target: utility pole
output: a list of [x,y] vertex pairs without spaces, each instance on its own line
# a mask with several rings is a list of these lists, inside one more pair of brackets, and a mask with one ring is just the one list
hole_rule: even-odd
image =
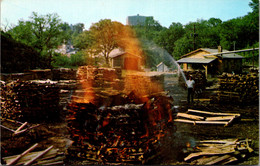
[[195,23],[193,26],[193,50],[195,50]]
[[253,46],[252,56],[253,66],[253,70],[254,68],[254,48]]
[[196,46],[195,48],[196,44],[195,46],[196,42],[196,36],[197,38],[198,34],[196,34],[196,26],[194,22],[193,27],[193,34],[190,35],[193,36],[193,50],[195,50]]

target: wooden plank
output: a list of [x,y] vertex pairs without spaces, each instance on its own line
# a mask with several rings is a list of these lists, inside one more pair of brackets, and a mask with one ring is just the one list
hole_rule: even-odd
[[44,165],[60,165],[64,163],[63,161],[59,161],[55,162],[46,164]]
[[49,163],[52,163],[63,160],[67,157],[64,156],[60,156],[53,159],[47,160],[43,160],[36,162],[38,163],[32,164],[35,165],[43,165],[44,164],[45,165]]
[[236,157],[231,157],[226,161],[219,164],[224,165],[225,165],[238,160]]
[[205,118],[201,116],[191,115],[184,113],[177,113],[177,117],[182,117],[195,120],[204,120]]
[[233,118],[229,120],[227,124],[226,123],[225,127],[230,125],[233,121],[235,118],[234,116]]
[[35,157],[30,160],[23,165],[30,165],[31,164],[36,160],[41,157],[45,154],[54,147],[53,146],[52,144],[51,146],[39,154]]
[[[22,157],[17,164],[20,165],[24,164],[26,162],[32,158],[33,158],[39,154],[40,153],[44,151],[39,151],[37,152],[31,152]],[[52,156],[54,154],[56,155],[58,150],[56,149],[51,149],[50,151],[43,156],[44,157]],[[6,162],[7,163],[11,161],[9,160],[12,160],[16,157],[20,155],[15,155],[13,156],[8,156],[3,158]]]
[[27,154],[31,151],[36,148],[37,145],[38,147],[38,143],[35,144],[31,147],[25,151],[21,154],[19,155],[11,161],[6,164],[8,165],[13,165],[15,163],[21,158]]
[[194,162],[194,165],[206,165],[204,164],[215,159],[219,157],[217,156],[204,156],[200,158],[199,158],[196,160],[192,161],[192,165]]
[[183,119],[174,119],[175,122],[177,122],[190,123],[195,125],[198,124],[216,124],[214,125],[218,124],[225,125],[227,124],[227,122],[217,121],[195,121]]
[[234,144],[239,140],[235,138],[236,139],[231,138],[233,139],[229,139],[215,140],[206,140],[198,141],[198,143],[211,143],[226,144]]
[[4,128],[12,132],[14,132],[16,131],[5,126],[0,124],[0,127]]
[[207,165],[211,165],[216,164],[224,160],[228,159],[232,157],[231,155],[226,155],[219,157],[213,160],[206,163],[204,164]]
[[229,121],[231,119],[235,118],[235,116],[217,116],[215,117],[208,117],[204,120],[209,121],[211,121],[214,120],[212,121],[217,120],[228,120]]
[[19,131],[27,125],[27,122],[23,123],[19,128],[16,129],[18,130],[15,130],[15,133],[19,132]]
[[195,157],[204,156],[204,155],[206,156],[210,155],[209,156],[215,155],[228,154],[236,152],[234,151],[236,150],[232,147],[233,148],[207,148],[209,149],[201,152],[192,153],[185,158],[184,157],[184,161],[187,161]]
[[241,114],[229,113],[217,113],[213,112],[203,111],[198,110],[188,109],[188,112],[201,113],[201,114],[216,115],[223,115],[221,116],[227,115],[231,115],[239,117],[240,115]]

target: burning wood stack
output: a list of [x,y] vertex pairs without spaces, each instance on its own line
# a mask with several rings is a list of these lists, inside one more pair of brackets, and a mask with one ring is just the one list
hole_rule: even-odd
[[44,120],[50,119],[53,117],[57,117],[59,110],[59,88],[53,83],[49,81],[21,81],[17,80],[19,81],[14,81],[6,84],[2,82],[1,91],[1,117],[11,119],[21,120],[23,121]]
[[258,74],[237,75],[225,74],[223,74],[223,75],[219,77],[219,84],[218,99],[220,102],[235,103],[244,103],[242,104],[248,103],[246,104],[254,103],[258,103],[259,97],[259,86],[258,88],[259,79]]
[[[79,80],[88,84],[81,87],[88,89],[88,93],[84,93],[85,100],[76,98],[68,105],[68,115],[67,119],[68,125],[68,129],[71,135],[71,139],[74,141],[73,146],[68,149],[70,156],[77,157],[94,162],[91,164],[143,164],[152,151],[155,153],[152,149],[158,144],[159,140],[165,136],[165,134],[171,130],[173,126],[172,120],[173,120],[171,109],[173,106],[173,99],[162,91],[154,90],[144,86],[140,80],[135,80],[136,86],[140,88],[147,88],[148,95],[142,91],[137,90],[130,93],[130,85],[125,85],[127,81],[121,85],[116,85],[123,80],[116,82],[114,87],[118,87],[123,86],[121,91],[114,89],[115,93],[107,93],[101,92],[112,88],[97,87],[101,85],[110,84],[118,78],[113,70],[91,68],[85,66],[86,72],[81,67],[78,72],[78,77],[86,80]],[[109,83],[93,83],[101,81],[98,76]],[[90,97],[91,94],[95,96]],[[133,80],[127,80],[130,82]]]

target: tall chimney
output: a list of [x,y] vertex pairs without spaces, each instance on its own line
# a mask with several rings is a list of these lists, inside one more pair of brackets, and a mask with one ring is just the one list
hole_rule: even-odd
[[220,46],[218,46],[218,52],[222,52],[222,47]]

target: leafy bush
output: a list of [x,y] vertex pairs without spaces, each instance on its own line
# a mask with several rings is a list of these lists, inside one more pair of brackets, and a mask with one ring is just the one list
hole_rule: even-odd
[[66,55],[57,54],[57,52],[54,56],[52,60],[52,66],[55,67],[61,67],[72,68],[88,64],[85,62],[87,62],[87,58],[84,54],[83,52],[77,52],[76,54],[72,54],[70,57]]

